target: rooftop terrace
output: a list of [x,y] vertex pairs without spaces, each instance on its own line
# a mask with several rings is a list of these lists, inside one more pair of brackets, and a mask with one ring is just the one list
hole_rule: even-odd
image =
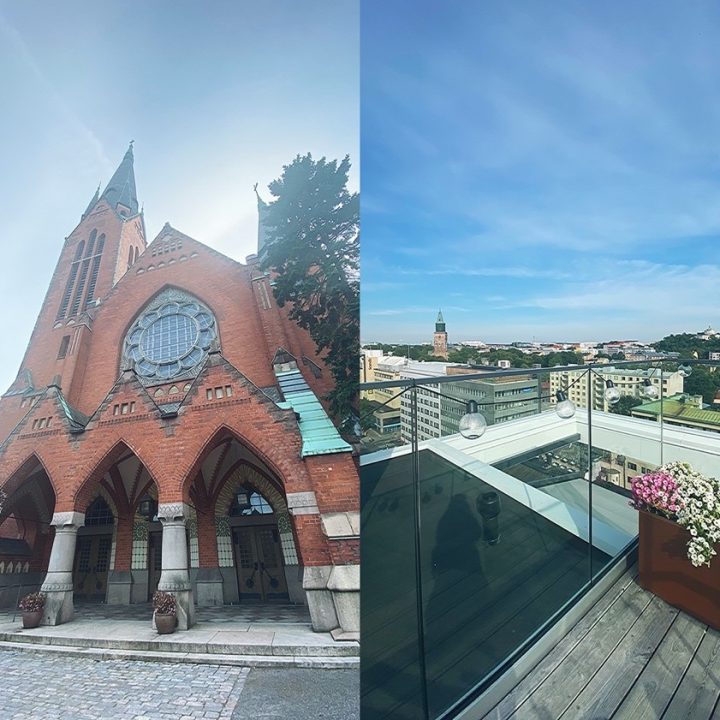
[[[710,718],[717,710],[718,692],[697,693],[699,678],[708,677],[720,688],[710,661],[718,658],[719,634],[655,598],[635,584],[635,570],[626,571],[637,547],[638,513],[628,505],[628,490],[607,481],[609,468],[628,467],[628,459],[649,470],[674,460],[687,461],[706,475],[720,476],[720,434],[701,430],[580,408],[570,417],[562,417],[538,401],[538,414],[490,426],[483,434],[468,438],[458,434],[421,441],[415,433],[409,443],[367,454],[362,460],[363,645],[362,650],[362,718],[541,718],[587,718],[684,717]],[[454,382],[467,382],[469,376],[441,377],[395,385],[413,414],[409,424],[415,428],[424,396],[432,390],[452,399]],[[676,715],[676,710],[694,702],[699,715]],[[551,370],[533,371],[543,381]],[[497,373],[508,378],[528,370]],[[573,366],[570,371],[584,374],[589,368]]]

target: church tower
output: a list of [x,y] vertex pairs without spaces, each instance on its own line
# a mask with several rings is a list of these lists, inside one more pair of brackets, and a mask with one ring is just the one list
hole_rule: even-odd
[[59,387],[72,404],[75,400],[81,384],[87,358],[87,347],[96,310],[146,247],[144,219],[136,195],[132,141],[120,164],[102,194],[97,190],[81,217],[79,225],[66,238],[18,375],[7,394],[29,394],[53,384]]
[[448,359],[447,338],[446,325],[441,310],[440,310],[437,317],[433,339],[433,344],[434,348],[433,353],[434,356],[441,357],[447,360]]

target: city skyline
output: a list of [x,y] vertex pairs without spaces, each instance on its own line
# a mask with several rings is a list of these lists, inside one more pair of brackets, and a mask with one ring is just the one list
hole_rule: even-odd
[[720,8],[706,1],[678,11],[677,3],[625,6],[555,3],[489,4],[480,9],[454,2],[440,19],[427,3],[400,2],[381,9],[364,6],[362,109],[363,187],[363,340],[425,340],[437,309],[441,306],[452,340],[473,339],[506,343],[519,338],[582,340],[591,337],[629,337],[648,342],[669,334],[720,324],[720,313],[706,304],[720,282],[720,182],[720,108],[712,89],[720,84],[720,53],[712,39],[720,27]]
[[[605,337],[585,337],[571,340],[559,338],[516,337],[508,341],[501,341],[486,337],[481,334],[459,338],[452,338],[452,328],[448,328],[448,346],[460,345],[470,343],[482,342],[488,345],[510,345],[514,343],[530,343],[542,345],[599,344],[621,342],[634,342],[650,345],[661,340],[671,334],[686,334],[697,335],[714,326],[709,324],[699,328],[689,328],[681,329],[674,333],[667,332],[649,340],[643,340],[637,337],[616,335]],[[393,338],[383,340],[361,337],[362,346],[378,343],[382,344],[405,345],[433,345],[433,331],[425,332],[425,336],[416,341]],[[429,327],[434,328],[434,320]]]
[[[130,141],[134,140],[138,201],[144,204],[148,243],[166,223],[240,262],[257,248],[257,206],[253,185],[270,201],[267,186],[298,153],[333,158],[351,157],[350,189],[359,186],[359,23],[357,2],[297,4],[283,0],[270,7],[246,6],[220,1],[212,14],[196,3],[182,2],[169,14],[165,6],[134,2],[118,6],[72,2],[53,8],[35,1],[21,4],[0,3],[0,60],[5,68],[5,111],[0,119],[6,167],[13,169],[0,180],[4,209],[0,225],[5,242],[5,261],[0,268],[0,298],[13,308],[6,321],[8,341],[0,349],[0,395],[14,380],[66,235],[74,229],[100,181],[102,190],[122,159]],[[108,41],[108,28],[119,35],[117,43]],[[68,38],[83,38],[69,46]]]

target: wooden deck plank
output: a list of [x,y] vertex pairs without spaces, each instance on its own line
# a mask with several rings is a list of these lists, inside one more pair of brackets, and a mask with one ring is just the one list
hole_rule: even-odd
[[640,674],[630,691],[619,706],[614,717],[619,719],[636,720],[656,720],[662,717],[675,692],[692,661],[707,630],[707,626],[681,612],[672,624],[667,634]]
[[570,630],[544,658],[489,712],[484,716],[483,720],[507,720],[517,709],[564,660],[578,644],[594,627],[601,618],[634,582],[638,572],[637,565],[632,565],[613,585],[587,613]]
[[[661,720],[685,720],[689,718],[696,720],[720,717],[720,708],[717,707],[720,702],[720,632],[708,629],[671,702]],[[715,706],[715,714],[712,713]]]
[[633,626],[575,699],[560,717],[568,720],[580,717],[601,718],[612,717],[623,699],[652,655],[657,649],[677,615],[679,611],[654,597],[650,604],[641,614]]
[[560,665],[554,669],[535,691],[518,709],[511,717],[518,718],[558,718],[573,701],[602,666],[609,656],[626,635],[652,600],[652,596],[634,583],[613,603],[613,612],[606,612],[595,625],[592,632],[587,634],[572,650]]

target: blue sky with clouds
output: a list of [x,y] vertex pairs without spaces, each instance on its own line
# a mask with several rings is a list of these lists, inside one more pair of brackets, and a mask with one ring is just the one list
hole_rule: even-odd
[[443,309],[451,341],[656,339],[670,333],[720,324],[720,4],[708,0],[690,3],[641,0],[630,3],[461,1],[399,0],[362,4],[362,340],[430,341],[438,306]]
[[263,190],[299,152],[334,158],[350,154],[354,165],[350,182],[356,190],[359,183],[359,0],[275,0],[271,2],[166,0],[113,2],[69,1],[57,4],[34,0],[0,0],[0,59],[2,166],[0,177],[0,234],[4,257],[0,269],[0,296],[5,312],[3,341],[0,345],[0,394],[14,379],[64,239],[76,226],[99,181],[107,182],[133,138],[135,142],[135,166],[139,201],[144,204],[149,239],[155,237],[165,222],[239,261],[255,250],[257,233],[256,200],[251,188],[256,181]]

